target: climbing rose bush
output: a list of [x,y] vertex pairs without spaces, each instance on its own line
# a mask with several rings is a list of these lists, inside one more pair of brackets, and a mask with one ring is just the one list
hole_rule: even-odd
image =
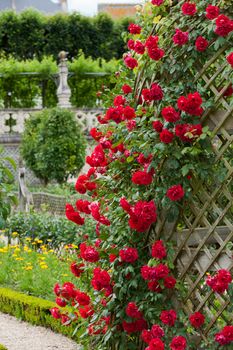
[[[71,262],[70,269],[77,278],[77,286],[69,282],[54,287],[58,307],[51,309],[52,315],[66,325],[76,321],[78,333],[81,321],[83,334],[80,340],[86,348],[101,350],[109,349],[120,350],[175,350],[198,349],[192,337],[201,333],[210,320],[203,310],[190,310],[188,317],[182,310],[182,304],[177,303],[186,293],[185,284],[180,279],[174,264],[174,242],[170,241],[168,231],[166,237],[161,237],[156,225],[164,218],[169,222],[179,222],[180,214],[189,210],[189,202],[192,197],[192,178],[211,181],[214,165],[214,157],[208,127],[202,125],[204,116],[214,102],[206,85],[196,82],[193,75],[197,64],[201,67],[222,47],[229,41],[233,30],[233,21],[221,7],[203,0],[172,3],[167,0],[152,0],[139,7],[135,22],[130,24],[126,36],[128,50],[123,57],[121,69],[114,76],[115,88],[111,92],[106,88],[104,94],[106,111],[97,117],[99,125],[91,130],[90,134],[97,144],[86,160],[90,170],[78,177],[75,188],[78,193],[85,196],[73,204],[66,204],[66,217],[79,225],[85,225],[87,216],[95,222],[96,228],[90,235],[80,234],[80,242],[77,252],[77,261]],[[230,271],[221,270],[203,279],[202,288],[208,293],[228,293],[232,281]],[[204,337],[203,349],[210,350],[232,343],[232,326],[224,325],[208,338]],[[232,65],[232,52],[224,60],[229,73]],[[232,86],[224,86],[226,99],[232,95]],[[67,305],[72,309],[71,313],[66,310]]]

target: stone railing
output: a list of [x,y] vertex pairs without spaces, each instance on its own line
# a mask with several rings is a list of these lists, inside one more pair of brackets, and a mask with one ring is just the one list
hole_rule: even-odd
[[[15,133],[20,134],[24,131],[24,124],[25,120],[29,118],[29,116],[34,112],[42,110],[40,109],[2,109],[0,112],[0,133],[1,135],[10,133],[15,134]],[[68,108],[74,112],[78,122],[81,126],[83,131],[88,134],[91,128],[96,126],[98,122],[96,116],[103,112],[99,109],[76,109]]]

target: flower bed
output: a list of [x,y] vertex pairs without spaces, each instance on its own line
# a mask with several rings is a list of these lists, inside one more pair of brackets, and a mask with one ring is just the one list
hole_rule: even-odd
[[33,241],[28,237],[26,245],[2,246],[0,249],[0,285],[13,288],[13,289],[32,295],[50,300],[53,300],[53,285],[59,280],[65,281],[70,280],[75,281],[75,277],[73,275],[68,269],[68,264],[72,262],[75,257],[75,249],[64,248],[63,253],[60,258],[57,257],[53,250],[48,248],[48,246],[40,244],[43,242],[38,239]]

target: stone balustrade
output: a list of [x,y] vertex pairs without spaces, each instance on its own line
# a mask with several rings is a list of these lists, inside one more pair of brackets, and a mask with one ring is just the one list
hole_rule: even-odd
[[[31,114],[37,111],[39,111],[42,109],[17,109],[11,108],[13,109],[4,109],[0,110],[0,135],[9,134],[16,134],[14,133],[21,134],[24,130],[24,123],[26,119],[28,119]],[[70,108],[70,110],[74,112],[77,119],[77,122],[81,125],[82,129],[85,133],[89,133],[90,129],[96,126],[98,122],[96,117],[102,112],[100,109],[74,109]]]

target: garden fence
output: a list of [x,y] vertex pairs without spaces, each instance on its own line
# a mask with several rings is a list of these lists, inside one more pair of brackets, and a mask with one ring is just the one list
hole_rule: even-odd
[[[232,302],[227,294],[218,295],[211,290],[206,294],[204,287],[204,282],[208,274],[221,268],[233,270],[233,181],[233,112],[232,97],[226,98],[226,91],[230,84],[230,71],[227,67],[226,57],[229,47],[225,47],[220,50],[203,67],[199,67],[195,80],[207,89],[215,102],[215,110],[207,110],[202,119],[212,132],[212,145],[215,156],[215,167],[221,167],[222,179],[215,178],[215,185],[209,181],[192,178],[191,183],[193,194],[193,198],[189,206],[189,213],[185,215],[181,212],[178,220],[182,222],[185,228],[178,230],[176,221],[172,224],[168,223],[165,214],[159,220],[152,237],[166,237],[167,241],[176,241],[176,250],[174,258],[174,263],[178,270],[180,278],[187,290],[180,306],[188,316],[197,311],[202,311],[209,316],[210,322],[206,324],[200,336],[205,339],[217,322],[225,321],[228,325],[233,321]],[[201,341],[201,337],[197,342]]]

